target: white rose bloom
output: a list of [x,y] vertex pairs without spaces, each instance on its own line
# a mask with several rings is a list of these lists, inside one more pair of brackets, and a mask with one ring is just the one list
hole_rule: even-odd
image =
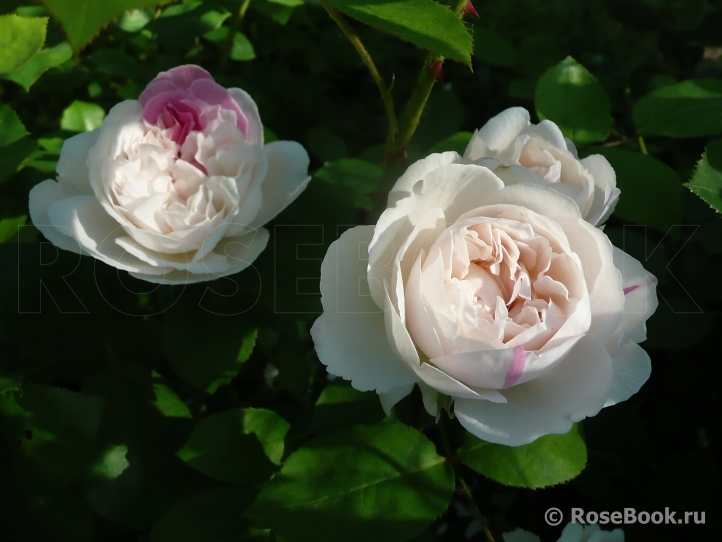
[[[556,542],[625,542],[625,537],[624,532],[618,528],[611,531],[602,530],[597,524],[583,526],[585,525],[569,523],[565,527],[560,538]],[[540,536],[521,529],[517,529],[514,531],[502,534],[504,542],[541,542]]]
[[468,160],[490,168],[508,185],[522,183],[546,185],[574,200],[586,220],[594,225],[602,224],[612,214],[620,193],[616,186],[616,173],[603,155],[592,155],[580,160],[573,142],[565,138],[556,124],[547,119],[536,125],[530,124],[530,116],[526,109],[514,106],[492,118],[480,129],[476,131],[463,156]]
[[456,152],[431,155],[411,165],[392,190],[397,204],[386,209],[375,226],[358,226],[346,232],[328,250],[320,271],[323,312],[311,330],[318,356],[330,373],[348,379],[357,390],[376,390],[386,411],[418,385],[428,411],[435,416],[443,394],[454,400],[454,412],[464,427],[483,440],[514,446],[528,443],[543,435],[570,431],[572,424],[634,394],[650,375],[650,358],[637,343],[646,339],[645,321],[657,307],[655,279],[634,259],[612,246],[605,234],[585,221],[574,201],[545,186],[530,184],[505,185],[489,168],[466,164]]
[[241,89],[223,89],[205,70],[189,64],[162,73],[147,86],[139,99],[121,102],[110,111],[101,128],[72,137],[64,143],[57,167],[58,181],[46,180],[31,189],[29,207],[32,221],[48,240],[61,248],[91,256],[146,281],[168,284],[197,282],[233,274],[249,266],[266,246],[269,234],[262,226],[290,204],[307,186],[309,157],[300,144],[283,140],[263,145],[263,127],[254,101]]

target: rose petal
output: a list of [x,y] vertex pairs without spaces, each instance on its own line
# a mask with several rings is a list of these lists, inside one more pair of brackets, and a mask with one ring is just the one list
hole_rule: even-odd
[[290,141],[276,141],[264,146],[268,167],[266,175],[261,186],[262,194],[262,204],[250,226],[257,227],[266,223],[274,218],[289,205],[303,192],[311,178],[307,173],[310,159],[305,149],[298,143]]
[[387,207],[392,207],[398,201],[410,195],[414,185],[420,180],[425,178],[429,173],[440,167],[456,163],[460,163],[462,160],[458,153],[451,151],[441,153],[435,153],[430,155],[411,164],[393,186],[389,194]]
[[612,361],[603,346],[595,337],[587,335],[575,345],[563,362],[547,373],[522,385],[512,387],[505,390],[506,404],[501,404],[463,399],[456,400],[454,411],[462,425],[477,437],[490,442],[512,446],[527,444],[546,434],[561,434],[569,431],[573,423],[594,415],[605,405],[611,385],[613,370]]
[[496,153],[506,149],[522,131],[530,125],[530,118],[527,110],[520,107],[512,107],[491,118],[483,127],[475,132],[464,154],[464,159],[475,160],[485,157],[491,157]]
[[49,216],[48,209],[52,204],[67,197],[60,183],[50,180],[45,180],[33,187],[29,194],[29,214],[34,226],[52,243],[62,249],[83,254],[82,247],[74,237],[72,231],[61,225],[54,225]]
[[366,253],[368,244],[373,234],[373,228],[369,226],[358,226],[345,232],[329,247],[321,267],[321,289],[324,312],[313,324],[311,333],[319,359],[331,374],[350,380],[354,388],[362,391],[375,390],[379,393],[387,393],[398,386],[407,388],[417,380],[413,373],[395,355],[386,339],[384,315],[371,299],[366,278]]
[[56,168],[58,180],[62,185],[67,195],[86,195],[94,193],[89,181],[88,169],[86,162],[90,148],[96,143],[100,131],[97,129],[92,131],[80,133],[66,140],[63,144]]
[[613,379],[608,398],[604,406],[610,406],[628,399],[637,392],[648,379],[651,373],[651,362],[649,356],[645,350],[633,341],[626,341],[620,348],[616,348],[611,357],[613,364]]
[[592,155],[581,160],[581,164],[586,168],[593,177],[594,185],[594,193],[591,207],[585,218],[593,225],[598,225],[604,223],[613,212],[619,198],[620,191],[616,186],[616,174],[611,165],[605,157],[601,155]]

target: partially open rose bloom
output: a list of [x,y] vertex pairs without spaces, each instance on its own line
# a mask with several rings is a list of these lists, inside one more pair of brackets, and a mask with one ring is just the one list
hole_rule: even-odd
[[279,213],[301,193],[310,179],[307,173],[309,157],[300,144],[281,140],[264,146],[263,129],[256,105],[248,94],[239,88],[226,89],[217,84],[206,70],[189,64],[158,74],[137,100],[122,101],[110,111],[101,128],[66,140],[57,167],[57,181],[46,180],[31,189],[29,206],[32,221],[45,237],[60,248],[91,256],[146,281],[169,284],[196,282],[233,274],[249,266],[267,244],[269,232],[260,227]]
[[529,113],[522,107],[512,107],[490,119],[481,129],[476,131],[464,154],[465,159],[490,168],[507,184],[528,183],[545,185],[573,199],[580,209],[582,216],[589,222],[595,225],[603,223],[612,213],[620,193],[616,186],[616,173],[603,155],[592,155],[580,160],[573,142],[565,138],[556,124],[549,120],[545,120],[536,125],[531,124]]
[[546,186],[534,184],[505,185],[489,168],[460,162],[458,153],[433,154],[409,167],[391,192],[399,199],[382,214],[376,226],[358,226],[346,232],[329,248],[321,270],[322,315],[313,325],[312,334],[319,358],[331,373],[349,380],[359,390],[376,390],[386,411],[418,385],[431,415],[452,399],[454,412],[464,427],[483,440],[514,446],[529,443],[543,434],[568,432],[572,424],[634,394],[650,375],[650,358],[638,344],[646,338],[645,321],[657,307],[655,280],[636,260],[612,246],[605,234],[584,220],[575,201]]

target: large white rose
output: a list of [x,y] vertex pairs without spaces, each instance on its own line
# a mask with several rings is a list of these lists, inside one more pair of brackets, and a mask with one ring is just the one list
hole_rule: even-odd
[[455,415],[470,432],[488,441],[515,446],[525,444],[545,434],[568,432],[572,424],[634,394],[650,375],[650,358],[637,343],[646,339],[645,321],[657,307],[655,280],[636,260],[612,246],[605,234],[585,221],[572,200],[547,187],[533,184],[505,185],[489,168],[466,164],[456,152],[431,155],[409,167],[393,190],[408,193],[385,211],[375,226],[358,226],[344,233],[328,250],[320,271],[323,313],[313,325],[312,334],[318,356],[330,373],[348,379],[359,390],[376,390],[386,411],[419,384],[427,411],[436,415],[440,402],[453,398]]
[[255,102],[242,89],[220,87],[204,69],[188,64],[160,74],[145,89],[138,101],[128,99],[112,108],[100,129],[74,136],[64,143],[57,167],[58,179],[44,181],[31,189],[29,205],[32,222],[57,247],[91,256],[146,281],[169,284],[197,282],[237,273],[251,264],[268,243],[268,232],[261,227],[294,200],[308,184],[308,154],[298,142],[278,141],[264,146],[262,125]]
[[583,217],[595,226],[602,223],[612,214],[620,193],[616,186],[616,173],[603,155],[595,155],[579,160],[576,148],[571,140],[565,138],[556,124],[547,119],[536,125],[530,124],[530,116],[526,109],[514,106],[492,118],[480,129],[476,131],[463,156],[468,160],[490,168],[507,184],[528,183],[546,185],[574,200],[579,207]]

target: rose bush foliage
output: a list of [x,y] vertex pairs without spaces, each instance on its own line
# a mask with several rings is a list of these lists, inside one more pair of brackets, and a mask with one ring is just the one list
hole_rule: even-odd
[[263,127],[254,100],[240,88],[225,89],[216,83],[208,72],[197,66],[185,65],[160,74],[145,88],[138,100],[126,100],[113,108],[99,129],[73,136],[64,143],[57,167],[58,178],[38,184],[30,193],[30,214],[35,226],[58,247],[91,256],[145,281],[167,284],[181,284],[209,280],[235,273],[249,266],[266,246],[269,234],[262,226],[280,212],[302,192],[308,182],[308,154],[297,142],[277,141],[264,145]]
[[422,392],[426,409],[433,415],[451,398],[455,415],[466,429],[483,440],[515,446],[529,443],[544,434],[568,432],[574,423],[597,413],[602,408],[630,398],[650,376],[650,359],[638,343],[646,338],[645,322],[656,308],[655,278],[636,260],[613,246],[603,232],[584,220],[577,202],[540,183],[506,184],[487,167],[471,164],[454,152],[432,155],[411,165],[391,190],[389,206],[374,226],[360,226],[344,233],[328,252],[322,266],[321,287],[324,312],[311,329],[319,358],[332,374],[348,379],[359,390],[376,390],[387,412],[417,384]]

